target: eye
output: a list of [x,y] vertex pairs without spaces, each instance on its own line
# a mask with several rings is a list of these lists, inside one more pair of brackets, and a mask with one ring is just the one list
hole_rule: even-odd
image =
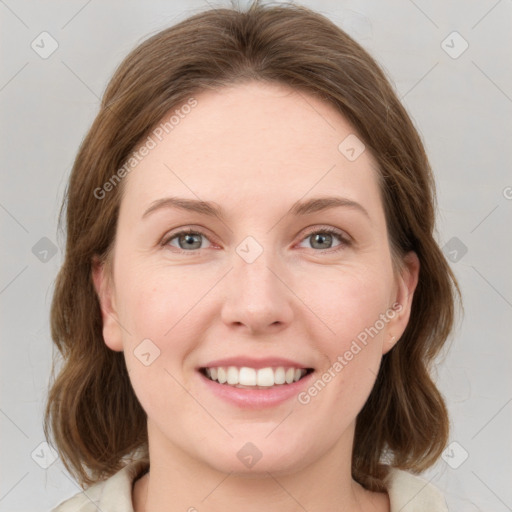
[[350,245],[350,242],[346,236],[339,230],[330,227],[326,227],[309,232],[303,240],[310,240],[311,246],[312,249],[327,250],[332,249],[333,240],[337,238],[340,243],[334,248],[334,252]]
[[[170,245],[185,252],[195,250],[206,248],[207,247],[202,247],[202,238],[208,240],[204,234],[198,231],[194,231],[193,229],[187,229],[174,234],[163,241],[161,245]],[[176,241],[177,245],[172,242]]]
[[[330,227],[325,227],[309,232],[302,241],[311,240],[311,248],[321,250],[328,250],[333,249],[333,252],[344,248],[351,245],[349,238],[340,230]],[[180,252],[191,252],[209,247],[209,245],[203,247],[203,240],[209,241],[205,234],[200,231],[189,228],[172,234],[162,241],[162,246],[170,245]],[[333,248],[333,240],[338,239],[339,243]]]

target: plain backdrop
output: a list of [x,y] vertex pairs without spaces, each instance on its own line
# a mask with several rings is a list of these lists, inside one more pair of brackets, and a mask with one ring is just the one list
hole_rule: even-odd
[[[422,136],[436,176],[438,188],[438,240],[449,258],[462,289],[466,312],[453,337],[450,353],[437,366],[436,379],[449,407],[452,426],[450,445],[438,463],[423,475],[443,491],[451,511],[512,511],[512,432],[511,322],[512,304],[511,237],[512,205],[512,59],[512,0],[453,1],[391,0],[317,1],[300,2],[325,14],[364,46],[384,68]],[[173,1],[0,0],[1,68],[0,72],[1,160],[0,220],[2,232],[0,278],[1,331],[0,476],[0,511],[46,511],[80,490],[44,442],[42,420],[53,351],[49,328],[49,309],[55,277],[62,261],[64,241],[57,231],[58,212],[76,151],[97,112],[106,83],[123,57],[147,36],[211,6],[229,6],[229,2]]]

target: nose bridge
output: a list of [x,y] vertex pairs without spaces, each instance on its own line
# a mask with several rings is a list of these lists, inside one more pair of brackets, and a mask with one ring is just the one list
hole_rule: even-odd
[[277,289],[276,277],[270,270],[276,263],[275,251],[269,245],[269,239],[266,240],[265,247],[252,236],[248,236],[236,247],[233,264],[233,277],[235,280],[235,288],[238,288],[240,293],[240,299],[254,302],[253,307],[261,308],[264,300],[275,300],[283,291]]
[[263,331],[270,326],[284,325],[290,322],[292,313],[289,291],[278,276],[275,269],[280,267],[276,253],[271,247],[266,247],[252,236],[248,236],[236,247],[233,256],[233,269],[230,273],[222,315],[225,322],[232,324],[243,324],[252,331]]
[[256,247],[253,242],[244,242],[237,247],[233,263],[234,269],[234,276],[237,280],[237,284],[241,286],[245,294],[254,294],[269,293],[270,289],[275,288],[275,276],[270,270],[275,264],[275,256],[271,248]]

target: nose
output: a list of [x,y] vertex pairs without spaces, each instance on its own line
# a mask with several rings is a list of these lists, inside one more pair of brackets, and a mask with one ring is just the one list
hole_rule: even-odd
[[291,302],[294,295],[286,283],[286,272],[281,269],[275,259],[271,257],[271,250],[264,250],[262,254],[254,261],[250,263],[246,261],[237,254],[233,254],[233,268],[226,277],[225,288],[225,297],[221,314],[223,322],[231,328],[235,327],[241,332],[254,335],[276,333],[290,325],[293,315],[293,310]]

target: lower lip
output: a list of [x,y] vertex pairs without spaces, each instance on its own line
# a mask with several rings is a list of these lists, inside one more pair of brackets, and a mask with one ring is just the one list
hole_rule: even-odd
[[304,388],[308,386],[315,372],[312,372],[298,381],[291,384],[285,384],[271,387],[267,389],[248,389],[238,388],[228,385],[219,383],[208,378],[200,372],[198,372],[202,380],[211,392],[220,398],[239,408],[253,409],[257,409],[273,407],[283,403],[298,395]]

